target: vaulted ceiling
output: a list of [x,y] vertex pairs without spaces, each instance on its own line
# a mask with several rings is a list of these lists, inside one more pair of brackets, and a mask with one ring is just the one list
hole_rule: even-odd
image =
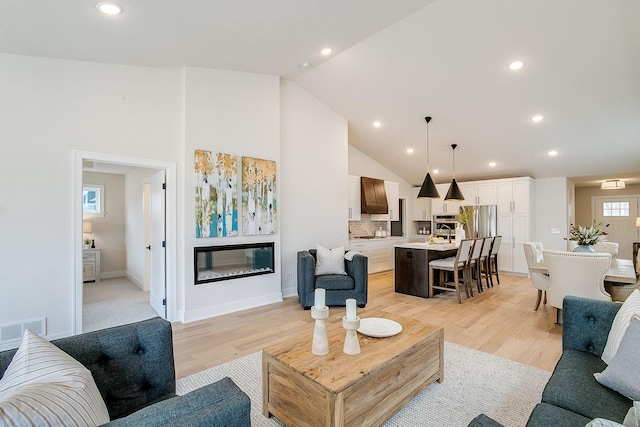
[[[38,0],[11,0],[0,5],[0,53],[167,68],[191,66],[271,74],[295,81],[348,120],[350,144],[411,183],[420,185],[426,170],[426,116],[434,117],[429,126],[430,167],[439,169],[435,182],[449,181],[452,175],[452,144],[457,144],[455,164],[457,180],[528,175],[536,178],[569,176],[582,185],[596,184],[606,178],[623,178],[629,183],[640,183],[640,12],[640,2],[633,0],[392,0],[249,0],[227,1],[117,0],[124,12],[113,17],[100,14],[91,0],[42,1]],[[511,71],[507,66],[516,59],[525,63],[520,71]],[[332,47],[331,55],[321,56],[320,49]],[[541,122],[530,121],[533,115],[545,116]],[[559,153],[552,158],[547,153],[552,149]]]

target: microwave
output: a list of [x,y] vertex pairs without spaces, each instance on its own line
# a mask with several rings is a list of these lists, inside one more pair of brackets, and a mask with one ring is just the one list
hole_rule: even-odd
[[455,236],[455,230],[459,224],[457,215],[449,215],[439,214],[433,216],[433,227],[432,233],[437,236],[441,236],[448,237],[450,234],[453,239]]

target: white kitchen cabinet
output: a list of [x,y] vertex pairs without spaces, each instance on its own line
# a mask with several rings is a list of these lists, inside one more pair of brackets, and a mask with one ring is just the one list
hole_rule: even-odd
[[371,274],[391,270],[394,268],[394,246],[409,241],[405,238],[384,238],[382,239],[360,240],[353,240],[349,242],[348,249],[359,252],[367,257],[368,263],[368,273]]
[[431,199],[431,216],[438,214],[446,214],[457,215],[459,212],[459,206],[461,206],[461,202],[448,202],[444,200],[450,186],[450,182],[445,184],[437,184],[436,187],[440,195],[440,199]]
[[361,220],[361,199],[360,180],[360,176],[355,176],[349,175],[349,196],[348,219],[351,221],[357,221]]
[[527,274],[528,270],[523,248],[523,243],[531,239],[532,232],[530,207],[533,190],[533,180],[529,178],[515,178],[513,179],[498,180],[497,185],[498,206],[497,211],[498,216],[497,233],[502,236],[502,240],[498,257],[498,265],[500,270],[514,273]]
[[411,191],[412,197],[411,204],[412,202],[412,217],[411,217],[413,221],[431,221],[431,199],[427,198],[423,198],[419,199],[417,197],[421,187],[413,187]]
[[384,182],[385,191],[387,199],[389,214],[371,214],[371,221],[399,221],[399,183],[395,182],[385,181]]
[[490,205],[497,204],[497,184],[493,181],[472,181],[470,182],[458,183],[465,199],[461,204],[464,206],[471,205]]

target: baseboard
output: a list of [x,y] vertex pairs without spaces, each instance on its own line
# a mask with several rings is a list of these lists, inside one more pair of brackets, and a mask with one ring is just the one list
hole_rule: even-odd
[[185,311],[183,318],[183,323],[188,323],[235,312],[262,306],[279,302],[283,300],[282,292],[278,292],[273,294],[252,298],[250,298],[225,304],[217,305],[195,310]]
[[127,272],[126,275],[127,278],[139,288],[144,291],[146,291],[144,288],[144,284],[142,280],[136,276],[129,272]]
[[282,294],[284,299],[285,298],[295,296],[297,296],[298,295],[297,290],[297,286],[295,287],[291,287],[282,289]]
[[125,271],[101,271],[100,274],[100,280],[111,279],[116,278],[127,277],[127,275]]

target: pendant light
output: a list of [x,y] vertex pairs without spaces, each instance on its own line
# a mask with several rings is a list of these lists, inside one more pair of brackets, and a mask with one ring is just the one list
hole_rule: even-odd
[[453,178],[449,189],[445,197],[445,200],[455,202],[459,202],[464,201],[464,197],[462,193],[457,184],[455,177],[455,150],[458,144],[453,144],[451,145],[453,152]]
[[441,198],[430,175],[429,150],[429,123],[432,118],[428,115],[425,119],[427,124],[426,137],[426,147],[427,169],[427,173],[419,192],[417,198]]

